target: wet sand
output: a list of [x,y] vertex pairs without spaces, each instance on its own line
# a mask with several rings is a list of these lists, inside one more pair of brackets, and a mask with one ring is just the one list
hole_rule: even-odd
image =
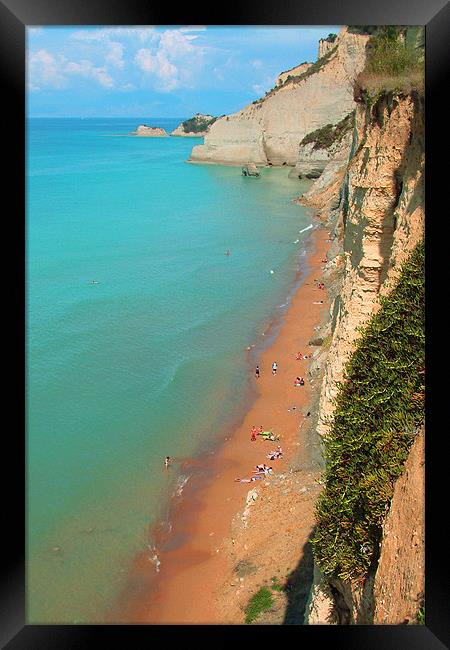
[[[160,570],[155,581],[155,572],[148,553],[137,558],[131,572],[128,588],[122,595],[114,617],[116,621],[167,624],[218,624],[230,621],[223,608],[222,588],[230,571],[233,517],[245,508],[248,491],[273,478],[247,483],[234,482],[236,477],[250,477],[256,464],[265,463],[272,466],[276,474],[288,471],[290,459],[306,453],[306,441],[302,432],[302,424],[305,420],[305,408],[312,398],[308,370],[311,359],[296,361],[296,352],[310,356],[316,348],[307,344],[317,334],[315,327],[322,321],[329,306],[326,291],[318,289],[316,285],[322,276],[323,260],[329,247],[328,232],[324,229],[316,229],[311,236],[312,250],[307,258],[309,272],[293,296],[276,339],[260,355],[256,362],[261,370],[261,377],[253,379],[257,392],[257,397],[239,425],[215,454],[203,459],[203,469],[192,483],[187,485],[182,498],[175,504],[171,515],[172,527],[169,534],[159,531],[157,543]],[[282,436],[279,442],[264,441],[259,436],[255,442],[250,441],[252,425]],[[279,444],[283,447],[284,455],[282,460],[269,461],[266,454]],[[265,521],[264,534],[276,533],[280,524],[276,517]],[[307,532],[313,527],[313,511],[310,507],[307,521],[302,524]],[[305,377],[305,387],[294,387],[294,381],[297,376]],[[251,529],[252,543],[257,543],[258,530]],[[271,369],[274,360],[279,366],[274,377]]]

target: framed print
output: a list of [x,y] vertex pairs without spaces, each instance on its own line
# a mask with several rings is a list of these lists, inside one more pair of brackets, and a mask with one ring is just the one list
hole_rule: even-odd
[[10,290],[20,357],[5,338],[11,362],[10,400],[24,394],[14,410],[10,475],[4,489],[8,551],[4,556],[2,641],[7,648],[91,647],[105,641],[105,634],[138,644],[146,634],[232,634],[260,626],[266,631],[300,625],[300,641],[316,642],[316,636],[340,647],[443,648],[449,643],[446,588],[440,566],[445,553],[439,502],[446,473],[429,407],[439,402],[439,384],[435,388],[429,318],[443,297],[431,298],[446,277],[437,268],[445,253],[431,254],[444,172],[435,152],[442,151],[449,12],[444,0],[427,3],[380,2],[369,7],[326,3],[286,8],[265,4],[173,11],[139,4],[7,2],[1,4],[5,138],[5,222],[17,247],[4,279],[23,278],[24,303]]

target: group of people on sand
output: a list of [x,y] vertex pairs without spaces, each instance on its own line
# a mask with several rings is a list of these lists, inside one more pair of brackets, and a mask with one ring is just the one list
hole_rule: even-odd
[[[276,361],[275,360],[272,364],[272,375],[276,375],[277,373],[278,365]],[[255,378],[258,379],[260,378],[260,374],[261,372],[258,364],[255,369]]]
[[[235,482],[247,483],[262,479],[264,476],[266,477],[273,474],[273,467],[265,464],[267,463],[262,463],[256,465],[254,470],[252,470],[252,476],[247,478],[236,478]],[[283,452],[281,446],[278,446],[276,450],[269,452],[268,456],[269,460],[274,460],[283,458]]]
[[294,385],[295,387],[304,386],[305,382],[304,378],[302,377],[297,376],[295,380]]
[[317,288],[323,290],[325,289],[325,286],[323,282],[319,282],[317,285]]

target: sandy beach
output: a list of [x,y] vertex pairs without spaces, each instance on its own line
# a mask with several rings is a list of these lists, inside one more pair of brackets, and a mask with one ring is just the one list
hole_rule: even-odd
[[[158,531],[157,544],[160,570],[157,579],[147,553],[136,559],[128,584],[112,616],[117,621],[169,624],[185,623],[212,624],[243,622],[242,610],[252,591],[275,575],[282,577],[295,570],[312,529],[314,518],[313,506],[318,489],[319,468],[309,462],[308,441],[303,433],[308,427],[307,408],[314,390],[308,374],[312,354],[316,348],[308,345],[329,307],[326,290],[317,289],[329,244],[327,230],[319,228],[311,236],[307,275],[293,296],[276,338],[257,359],[261,372],[260,379],[253,378],[258,395],[239,425],[215,453],[197,461],[202,467],[202,473],[185,488],[183,495],[171,512],[172,527],[169,534]],[[235,563],[252,553],[258,555],[257,572],[244,580],[233,573]],[[252,471],[259,462],[273,466],[273,475],[251,483],[238,483],[235,478],[252,477]],[[250,439],[252,426],[272,431],[282,439],[278,442]],[[258,492],[250,522],[245,511],[247,495],[255,488]],[[284,457],[270,462],[266,455],[280,443]],[[294,475],[290,464],[295,457],[304,460]],[[305,386],[294,387],[296,376],[305,377]],[[288,521],[293,509],[301,510],[301,515]],[[275,376],[271,371],[273,360],[279,365]],[[297,352],[310,358],[296,360]],[[298,489],[292,490],[293,475]],[[285,480],[290,482],[286,492]]]

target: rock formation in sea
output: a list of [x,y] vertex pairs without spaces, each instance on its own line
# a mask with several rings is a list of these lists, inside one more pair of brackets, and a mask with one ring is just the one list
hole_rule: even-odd
[[139,125],[136,130],[136,131],[131,134],[144,137],[169,137],[165,129],[157,127],[153,127],[145,125]]
[[320,58],[314,64],[303,64],[279,76],[284,80],[262,97],[236,113],[217,119],[205,137],[204,144],[193,147],[190,160],[194,162],[212,162],[239,165],[252,162],[258,165],[293,166],[298,162],[300,142],[309,134],[329,124],[335,125],[356,108],[353,93],[353,81],[364,66],[368,35],[349,32],[345,26]]
[[205,136],[209,131],[211,125],[216,121],[216,117],[209,115],[197,113],[191,118],[181,123],[171,134],[172,136],[193,137],[198,137]]

